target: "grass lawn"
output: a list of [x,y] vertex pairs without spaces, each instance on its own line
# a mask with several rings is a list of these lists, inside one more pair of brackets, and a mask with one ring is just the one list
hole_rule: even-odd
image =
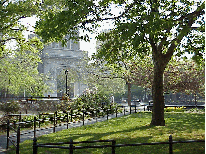
[[[42,136],[36,139],[38,143],[59,142],[66,142],[72,140],[77,141],[100,140],[115,139],[117,144],[134,143],[157,142],[161,142],[168,141],[169,135],[173,135],[173,140],[190,140],[205,139],[205,114],[181,113],[165,113],[166,126],[150,126],[151,116],[152,116],[150,112],[141,112],[139,113],[133,114],[125,116],[119,118],[115,118],[107,121],[101,122],[91,125],[74,128],[47,135]],[[116,153],[119,154],[169,154],[169,145],[142,145],[144,146],[130,147],[126,147],[116,148]],[[205,143],[183,143],[179,144],[173,144],[173,152],[179,154],[201,154],[205,153]],[[73,154],[106,154],[111,153],[111,148],[106,148],[102,149],[76,149]],[[70,152],[65,149],[53,149],[38,147],[38,154],[67,154]],[[20,154],[28,154],[32,153],[32,140],[28,140],[20,144]],[[13,150],[7,153],[15,153]]]

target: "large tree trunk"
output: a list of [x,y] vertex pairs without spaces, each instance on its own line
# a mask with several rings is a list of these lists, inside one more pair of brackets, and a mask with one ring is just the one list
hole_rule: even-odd
[[164,109],[165,103],[164,105],[164,100],[163,89],[164,91],[163,82],[163,77],[164,71],[170,59],[172,54],[171,54],[168,56],[166,56],[162,54],[156,50],[156,51],[153,52],[154,74],[154,76],[152,88],[153,106],[152,113],[152,118],[151,125],[159,126],[163,126],[165,125],[164,114]]
[[153,101],[152,118],[151,125],[159,126],[163,126],[165,125],[164,114],[164,104],[163,87],[163,79],[164,67],[160,65],[154,65],[154,80],[152,88]]

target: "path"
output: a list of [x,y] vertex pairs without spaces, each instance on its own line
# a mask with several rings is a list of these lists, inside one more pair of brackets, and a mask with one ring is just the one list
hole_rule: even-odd
[[[34,135],[33,130],[29,130],[25,131],[22,131],[21,133],[20,142],[31,139],[32,140]],[[0,154],[5,154],[6,150],[6,135],[1,135],[0,138]],[[47,134],[53,133],[53,127],[51,128],[44,128],[38,129],[37,127],[36,136],[38,137],[42,135]],[[107,116],[104,116],[104,117],[92,119],[90,120],[85,120],[84,124],[87,125],[89,125],[98,122],[105,121],[107,120]],[[83,124],[82,120],[81,122],[72,123],[68,125],[68,128],[79,127],[83,125]],[[62,125],[55,128],[56,133],[57,132],[60,131],[64,129],[67,129],[67,125]],[[108,119],[111,119],[116,117],[116,113],[112,115],[109,115]],[[124,113],[118,113],[118,115],[117,116],[120,117],[124,115]],[[143,108],[138,106],[137,111],[141,111]],[[16,137],[12,137],[13,140],[16,140]],[[129,113],[130,112],[126,112],[125,115],[128,115]],[[14,134],[9,135],[11,136]],[[127,111],[129,110],[128,108]]]

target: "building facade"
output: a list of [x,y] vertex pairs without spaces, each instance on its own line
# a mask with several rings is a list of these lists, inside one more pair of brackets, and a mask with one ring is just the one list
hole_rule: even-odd
[[[81,95],[83,91],[87,88],[87,85],[81,82],[81,80],[76,80],[67,82],[67,86],[66,85],[66,76],[65,71],[68,70],[73,70],[73,72],[76,72],[76,78],[80,78],[80,74],[82,74],[78,72],[80,71],[79,64],[83,62],[84,57],[88,57],[88,53],[84,51],[80,50],[80,43],[75,41],[68,38],[68,42],[67,42],[66,46],[62,46],[61,42],[54,42],[48,45],[46,45],[42,52],[41,58],[42,62],[39,66],[39,73],[43,73],[49,77],[49,80],[46,81],[50,88],[50,90],[43,95],[47,96],[49,95],[52,97],[59,97],[64,96],[62,95],[66,93],[66,86],[67,88],[68,86],[67,92],[70,96],[71,97],[75,97]],[[68,74],[67,78],[70,79]]]

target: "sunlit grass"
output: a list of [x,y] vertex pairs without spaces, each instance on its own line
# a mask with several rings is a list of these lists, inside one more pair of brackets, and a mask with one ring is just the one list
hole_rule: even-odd
[[[38,143],[59,142],[63,142],[70,141],[71,138],[75,141],[99,140],[108,139],[115,139],[117,144],[132,143],[159,142],[168,141],[169,135],[173,135],[173,140],[178,140],[205,139],[205,114],[174,113],[165,113],[166,126],[150,126],[151,117],[151,113],[144,112],[146,113],[140,112],[142,113],[138,113],[125,116],[119,118],[115,118],[108,121],[95,123],[96,124],[74,128],[47,135],[42,136],[38,138]],[[135,147],[126,147],[116,148],[116,154],[129,154],[156,153],[167,154],[169,151],[169,145],[159,145],[147,146],[143,146]],[[189,154],[200,153],[205,153],[205,143],[187,143],[185,144],[174,144],[174,153],[185,153]],[[111,148],[107,148],[103,149],[95,149],[75,150],[74,153],[90,154],[102,154],[111,153]],[[27,154],[32,153],[32,140],[24,141],[20,146],[20,154]],[[69,153],[69,151],[64,149],[58,149],[38,148],[38,153],[52,153],[63,154]],[[15,153],[14,151],[9,153]]]

